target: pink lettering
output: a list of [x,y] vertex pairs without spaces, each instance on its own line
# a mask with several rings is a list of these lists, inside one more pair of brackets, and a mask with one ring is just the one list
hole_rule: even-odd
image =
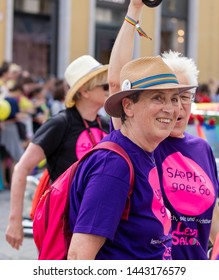
[[[180,153],[176,152],[168,156],[164,161],[162,165],[163,173],[163,184],[165,193],[168,199],[175,209],[182,214],[189,216],[196,216],[202,214],[214,204],[216,196],[213,184],[207,173],[195,162],[191,159],[186,157]],[[186,204],[189,207],[185,207]],[[197,204],[200,207],[196,207]]]
[[[177,228],[176,230],[172,232],[172,241],[173,245],[199,245],[199,243],[197,239],[195,239],[198,238],[198,231],[197,229],[193,229],[189,228],[188,227],[181,231],[180,232],[180,228],[182,224],[182,222],[180,222],[177,224]],[[195,238],[193,237],[197,237]]]

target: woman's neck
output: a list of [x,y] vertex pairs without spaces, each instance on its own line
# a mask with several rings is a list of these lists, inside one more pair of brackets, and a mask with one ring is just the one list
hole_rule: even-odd
[[160,143],[154,143],[154,141],[147,141],[147,139],[141,139],[140,135],[137,134],[132,131],[133,130],[127,129],[123,124],[120,130],[123,135],[130,139],[130,140],[141,148],[145,151],[149,152],[153,152],[158,145]]
[[97,114],[99,109],[93,108],[90,106],[92,105],[88,106],[80,104],[76,104],[76,107],[82,118],[89,121],[93,121],[97,118]]

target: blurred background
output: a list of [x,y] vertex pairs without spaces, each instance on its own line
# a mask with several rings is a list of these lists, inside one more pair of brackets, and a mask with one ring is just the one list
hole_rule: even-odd
[[[10,186],[11,176],[14,165],[19,159],[34,134],[41,124],[64,107],[64,100],[67,88],[63,78],[65,69],[70,62],[81,55],[90,54],[103,64],[108,64],[114,42],[124,19],[130,0],[0,0],[0,141],[4,131],[15,126],[19,131],[9,137],[14,139],[14,144],[9,147],[7,142],[0,146],[0,259],[35,259],[37,254],[32,237],[32,223],[29,217],[29,211],[33,195],[39,179],[47,163],[43,160],[33,171],[27,180],[27,185],[25,197],[23,226],[25,230],[25,238],[23,248],[18,251],[12,249],[5,241],[5,228],[7,224],[10,196]],[[155,8],[144,7],[139,26],[153,39],[151,41],[139,36],[136,31],[136,41],[134,51],[134,57],[156,55],[169,49],[180,52],[184,55],[194,59],[200,71],[199,83],[187,131],[208,141],[213,150],[219,170],[219,27],[219,0],[163,0],[161,4]],[[17,153],[12,155],[15,145]]]
[[[0,64],[4,61],[12,61],[39,77],[45,77],[52,75],[62,78],[66,66],[74,59],[83,54],[90,54],[103,63],[108,63],[110,54],[114,41],[125,16],[129,0],[13,0],[0,0]],[[165,50],[171,49],[179,51],[195,60],[200,70],[200,83],[208,82],[209,78],[218,78],[219,70],[219,19],[218,15],[219,4],[217,0],[165,0],[156,8],[145,8],[140,21],[141,26],[146,33],[153,38],[152,42],[138,37],[134,56],[156,55]]]

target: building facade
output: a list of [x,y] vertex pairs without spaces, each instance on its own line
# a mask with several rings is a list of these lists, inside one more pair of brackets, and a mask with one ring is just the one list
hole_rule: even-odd
[[[0,0],[0,62],[11,61],[18,63],[24,68],[38,76],[54,75],[62,78],[65,69],[69,62],[83,54],[90,54],[103,63],[108,63],[113,44],[125,16],[129,0],[6,0]],[[194,59],[200,70],[199,82],[205,82],[212,78],[219,79],[219,32],[218,28],[219,22],[218,12],[219,8],[219,1],[215,0],[163,0],[161,5],[155,8],[144,7],[140,21],[140,25],[147,34],[152,37],[152,41],[138,36],[136,31],[136,42],[133,57],[148,55],[157,55],[166,50],[170,49],[178,51]]]

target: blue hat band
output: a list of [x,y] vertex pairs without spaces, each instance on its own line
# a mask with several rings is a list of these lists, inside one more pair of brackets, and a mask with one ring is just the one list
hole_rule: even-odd
[[179,84],[177,79],[175,75],[173,74],[159,74],[161,75],[157,75],[153,76],[138,80],[132,83],[132,89],[145,88],[147,88],[151,86],[164,84],[168,83],[172,83]]

